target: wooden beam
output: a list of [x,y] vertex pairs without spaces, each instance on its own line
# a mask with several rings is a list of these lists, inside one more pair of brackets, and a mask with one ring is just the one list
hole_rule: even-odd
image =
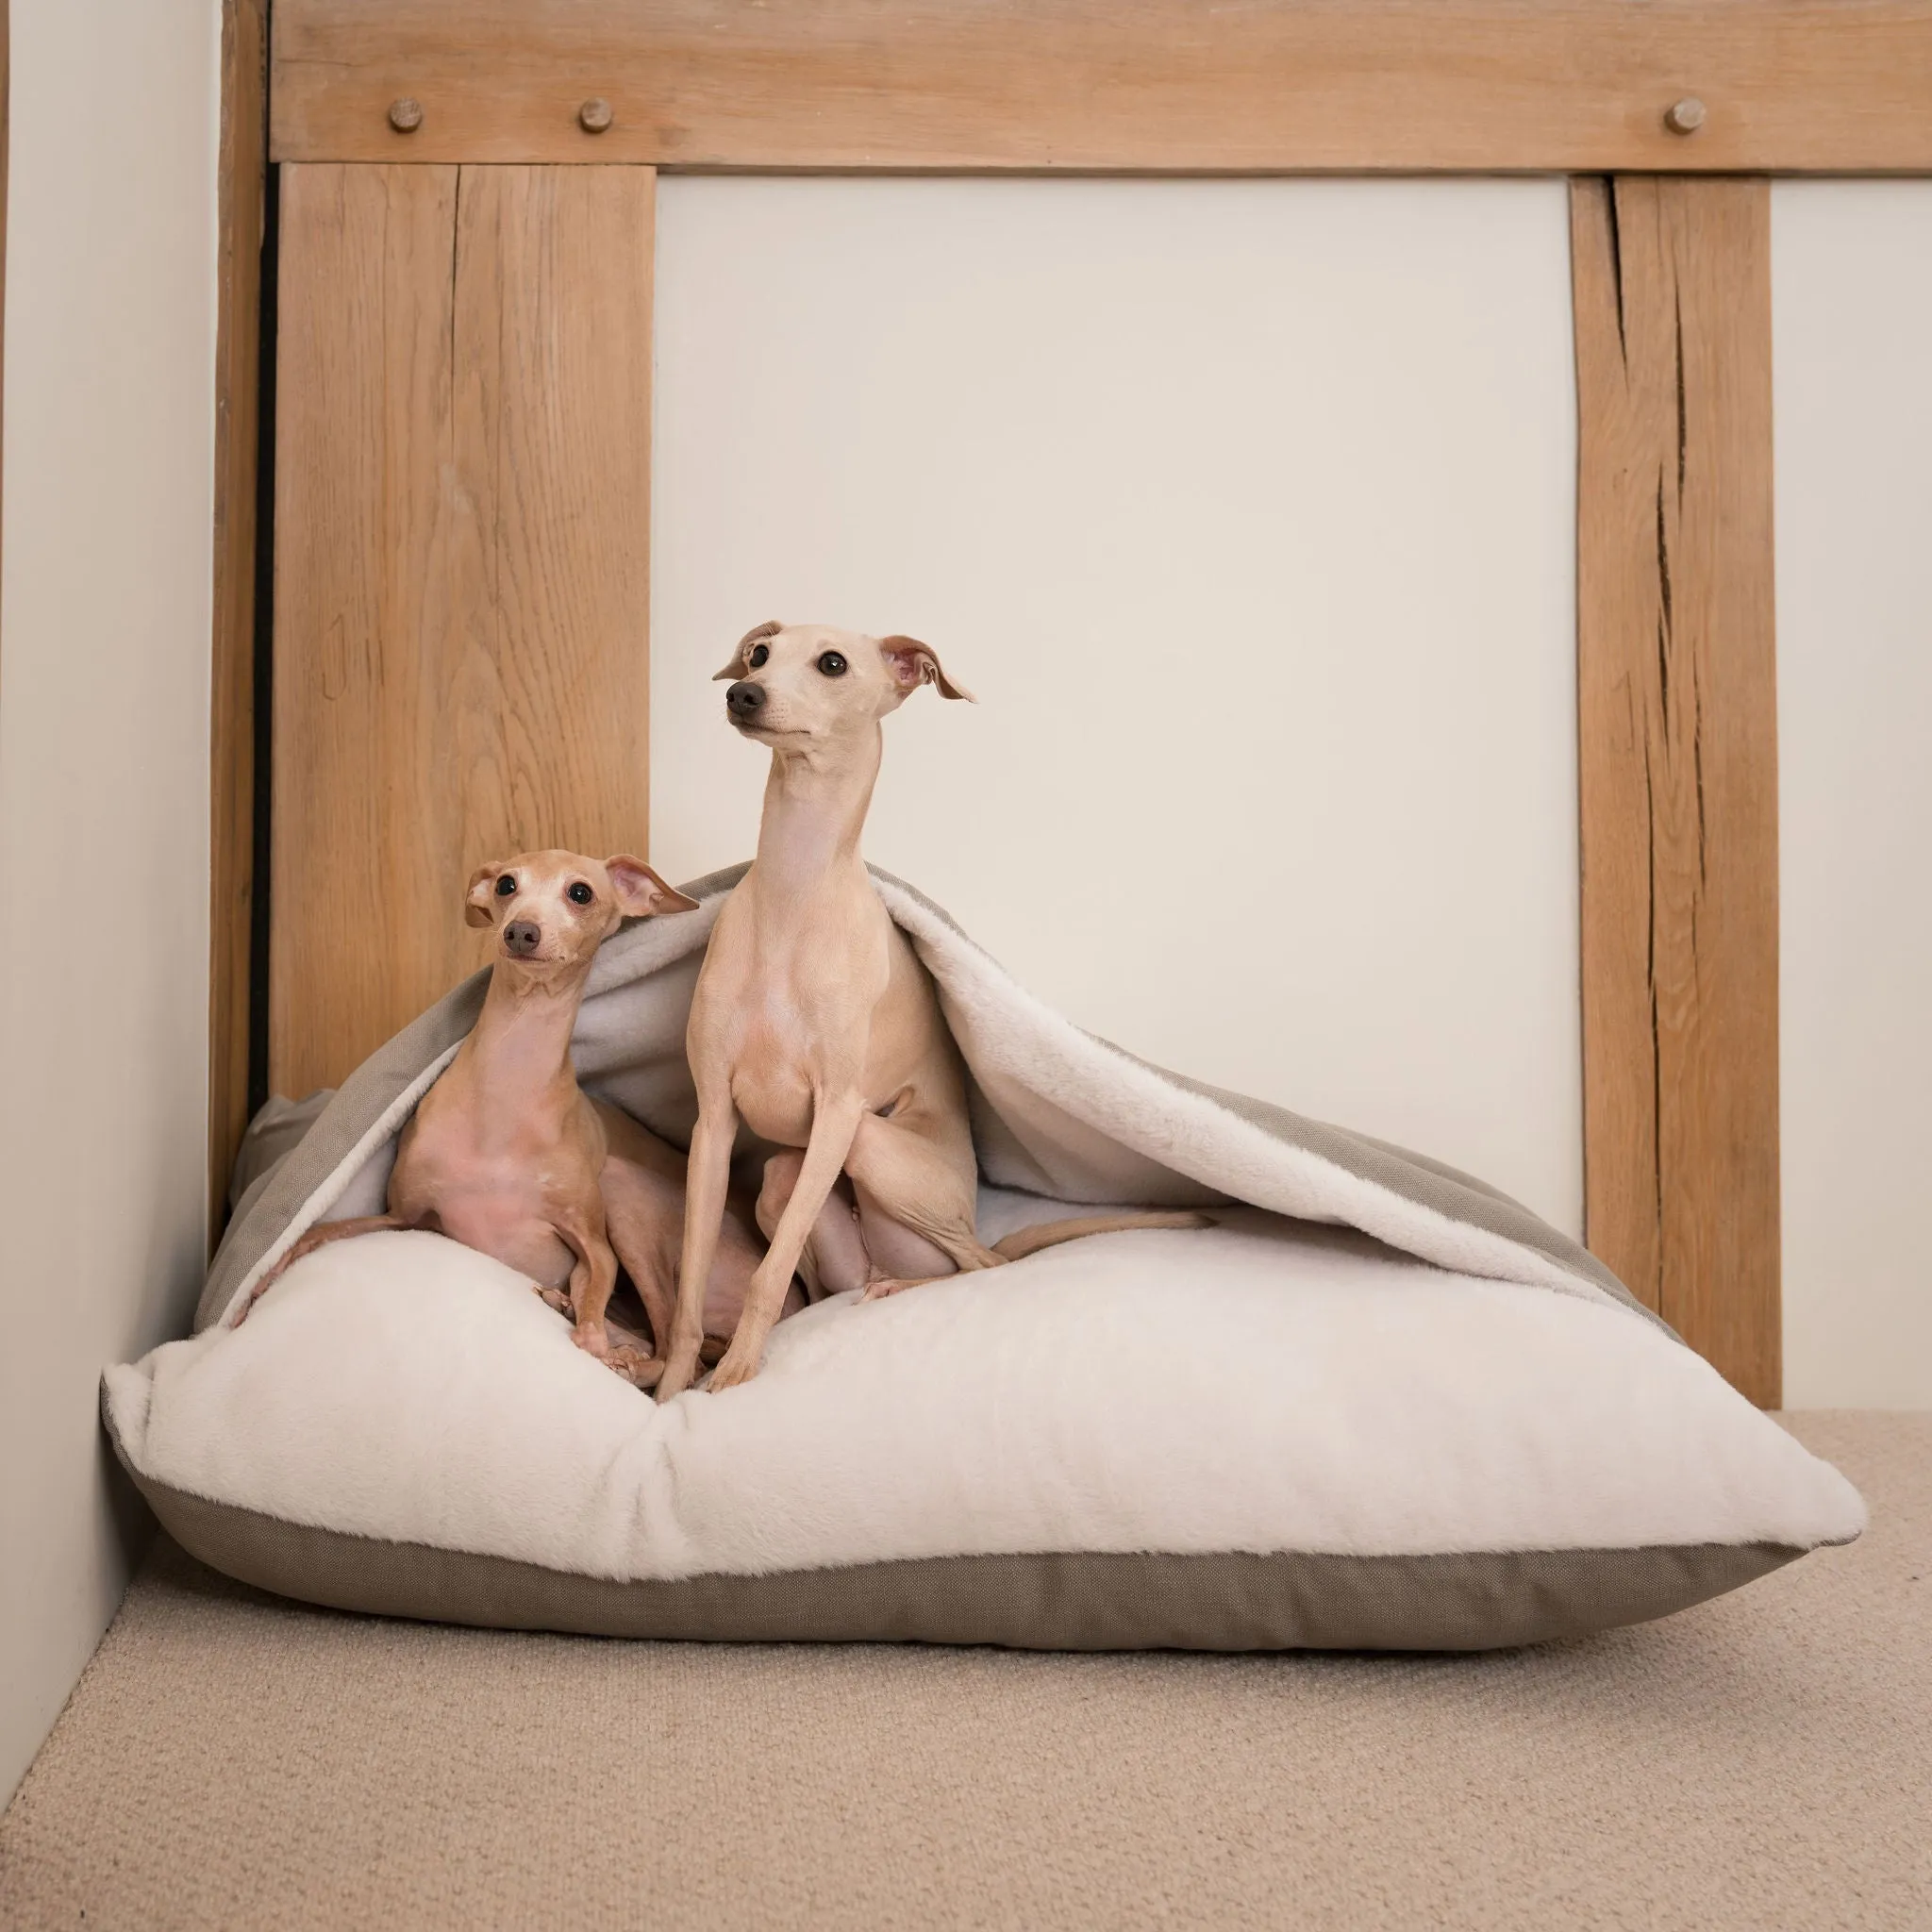
[[[458,976],[449,947],[441,944],[458,858],[439,832],[449,782],[441,645],[448,627],[445,481],[450,464],[456,168],[284,168],[280,179],[271,844],[269,1089],[292,1099],[339,1081],[394,1029],[399,978],[417,1012]],[[425,985],[425,952],[436,964]]]
[[1578,599],[1587,1241],[1593,1251],[1755,1402],[1774,1407],[1780,1385],[1777,851],[1769,190],[1764,180],[1650,177],[1581,180],[1572,186],[1574,273],[1579,400]]
[[[1254,172],[1345,171],[1932,171],[1932,0],[1270,0],[1209,8],[1193,0],[617,0],[534,7],[529,0],[276,0],[274,84],[274,151],[283,160],[645,162],[668,168]],[[1702,104],[1702,125],[1679,134],[1666,118],[1687,97]]]
[[248,1107],[255,787],[255,648],[260,282],[266,176],[268,37],[264,0],[224,0],[218,195],[217,320],[211,704],[209,1042],[208,1154],[210,1246],[223,1230],[229,1172],[246,1123]]
[[650,389],[655,178],[648,169],[293,166],[281,173],[269,1073],[273,1091],[293,1096],[337,1081],[487,956],[462,915],[471,870],[534,847],[561,845],[598,856],[647,848]]

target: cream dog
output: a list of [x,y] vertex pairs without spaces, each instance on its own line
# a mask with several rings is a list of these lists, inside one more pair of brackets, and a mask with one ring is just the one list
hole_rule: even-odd
[[749,1379],[797,1270],[814,1295],[859,1288],[871,1299],[959,1271],[986,1269],[1084,1234],[1208,1224],[1195,1212],[1126,1212],[1031,1226],[989,1248],[974,1234],[977,1171],[968,1119],[963,1068],[928,975],[880,901],[860,855],[860,839],[882,754],[881,720],[924,683],[948,699],[968,697],[923,642],[772,623],[748,632],[724,672],[729,722],[773,753],[756,860],[720,912],[697,985],[686,1038],[700,1109],[691,1153],[679,1294],[659,1400],[687,1389],[698,1370],[704,1322],[690,1284],[707,1281],[725,1204],[738,1122],[783,1150],[767,1161],[757,1216],[772,1245],[753,1276],[734,1338],[709,1382],[715,1391]]
[[[293,1262],[327,1242],[382,1229],[417,1228],[441,1232],[529,1275],[547,1302],[571,1316],[576,1343],[641,1387],[656,1381],[673,1318],[675,1262],[683,1224],[683,1159],[615,1107],[589,1100],[577,1084],[569,1048],[586,981],[598,948],[626,916],[662,915],[694,908],[641,861],[625,855],[602,861],[552,849],[484,866],[471,877],[466,895],[466,923],[497,928],[496,953],[483,1011],[447,1070],[428,1091],[400,1137],[384,1214],[317,1224],[256,1285],[248,1307]],[[727,1212],[715,1266],[706,1274],[705,1326],[728,1336],[763,1248],[746,1216]],[[641,1337],[611,1343],[606,1319],[621,1259],[643,1303],[657,1351],[641,1348]]]

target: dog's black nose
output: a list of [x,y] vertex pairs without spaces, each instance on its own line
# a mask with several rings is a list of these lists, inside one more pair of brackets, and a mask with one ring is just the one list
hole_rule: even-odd
[[767,694],[763,687],[752,682],[741,680],[730,685],[725,695],[727,709],[733,718],[741,720],[754,717],[765,704]]
[[541,936],[540,926],[532,921],[517,921],[505,927],[504,940],[507,949],[513,954],[526,956],[535,952],[541,943]]

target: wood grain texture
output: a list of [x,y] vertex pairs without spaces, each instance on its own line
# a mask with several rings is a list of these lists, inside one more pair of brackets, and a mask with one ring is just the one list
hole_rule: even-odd
[[[1932,0],[1257,0],[1209,8],[1191,0],[276,0],[274,121],[275,154],[286,160],[640,161],[684,168],[1206,171],[1924,171],[1932,168]],[[1708,110],[1694,135],[1672,133],[1664,116],[1688,95]],[[405,135],[389,125],[390,104],[404,95],[422,103],[422,123]],[[587,97],[609,101],[612,123],[593,135],[577,119]]]
[[605,855],[645,848],[648,810],[648,557],[655,181],[650,170],[622,166],[597,170],[486,166],[462,172],[457,252],[456,512],[453,562],[459,651],[450,667],[463,789],[465,864],[547,843]]
[[643,850],[647,822],[647,572],[653,177],[647,169],[285,168],[282,199],[270,1045],[271,1087],[292,1095],[335,1081],[481,959],[482,941],[462,923],[463,884],[473,867],[534,845]]
[[270,1091],[294,1096],[337,1081],[389,1033],[406,1008],[401,987],[454,978],[444,931],[458,858],[447,797],[455,762],[448,755],[441,671],[446,648],[456,169],[285,168],[282,172],[277,390],[270,989]]
[[1587,1240],[1592,1250],[1755,1402],[1775,1405],[1780,1384],[1777,864],[1769,192],[1764,180],[1646,177],[1573,184],[1573,246],[1579,395],[1578,599]]
[[211,705],[209,1047],[208,1145],[210,1247],[223,1229],[228,1176],[247,1120],[255,791],[254,745],[257,503],[258,439],[260,275],[266,177],[267,26],[263,0],[224,0],[218,192],[216,394]]

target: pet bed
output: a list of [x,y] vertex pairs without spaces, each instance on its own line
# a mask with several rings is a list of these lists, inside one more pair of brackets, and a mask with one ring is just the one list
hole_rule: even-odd
[[[484,976],[460,987],[361,1066],[248,1197],[214,1263],[192,1336],[106,1374],[104,1409],[118,1453],[171,1533],[214,1568],[283,1594],[345,1608],[489,1625],[672,1638],[944,1641],[1055,1648],[1486,1648],[1577,1634],[1672,1612],[1860,1531],[1864,1507],[1849,1484],[1742,1399],[1579,1246],[1486,1185],[1416,1155],[1156,1069],[1075,1027],[1025,993],[931,901],[880,874],[883,899],[932,973],[967,1064],[982,1174],[981,1237],[1095,1202],[1216,1208],[1214,1228],[1103,1235],[868,1306],[839,1296],[779,1324],[754,1383],[658,1407],[586,1357],[514,1272],[433,1234],[385,1233],[326,1247],[292,1267],[240,1329],[228,1324],[254,1280],[315,1220],[378,1210],[398,1130],[478,1014]],[[583,1082],[680,1144],[695,1119],[682,1031],[707,935],[741,867],[691,886],[697,912],[627,925],[594,965],[574,1047]]]

